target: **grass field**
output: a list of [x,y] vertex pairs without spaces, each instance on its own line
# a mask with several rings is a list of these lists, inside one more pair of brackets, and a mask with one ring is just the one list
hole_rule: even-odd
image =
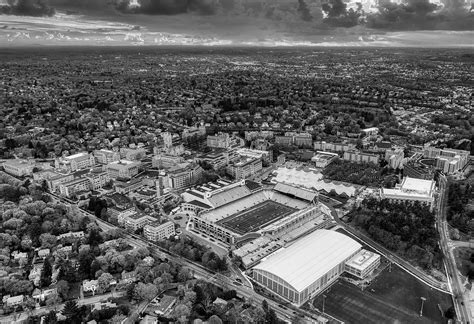
[[[446,323],[440,312],[438,305],[439,304],[443,312],[452,305],[451,297],[447,294],[435,290],[424,284],[397,266],[392,265],[390,273],[388,267],[375,279],[369,287],[362,291],[357,287],[341,280],[331,287],[329,291],[325,292],[325,312],[347,323],[423,323]],[[323,294],[320,294],[312,303],[317,308],[322,310]],[[426,298],[423,308],[423,317],[419,316],[421,305],[421,296]]]
[[268,224],[297,210],[273,201],[265,201],[251,208],[233,216],[229,217],[218,222],[218,224],[230,229],[235,232],[242,235],[249,232],[255,231]]

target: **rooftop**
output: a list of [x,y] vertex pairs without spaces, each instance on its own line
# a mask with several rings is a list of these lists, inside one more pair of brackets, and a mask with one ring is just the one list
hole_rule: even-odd
[[351,267],[362,271],[373,263],[376,259],[380,257],[379,255],[373,252],[365,250],[361,250],[361,251],[345,263]]
[[401,190],[406,191],[422,193],[427,194],[431,194],[431,193],[434,188],[435,182],[432,180],[427,180],[419,179],[415,178],[405,177],[401,185]]
[[259,270],[266,271],[282,279],[298,291],[301,292],[310,285],[355,253],[361,249],[361,245],[356,241],[345,235],[334,231],[326,230],[316,230],[288,247],[278,251],[253,268]]

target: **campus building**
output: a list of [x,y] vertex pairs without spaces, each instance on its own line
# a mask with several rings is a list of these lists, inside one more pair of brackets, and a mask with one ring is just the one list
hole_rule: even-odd
[[346,263],[359,253],[362,247],[358,242],[343,234],[333,231],[320,229],[298,240],[288,247],[284,248],[273,254],[253,268],[252,276],[258,283],[292,303],[300,305],[313,298],[336,280],[345,271]]
[[436,159],[436,168],[440,170],[445,174],[450,175],[455,173],[461,170],[469,163],[470,155],[469,151],[450,149],[442,149],[431,147],[425,147],[423,150],[423,156],[427,158],[431,158]]
[[314,144],[314,149],[318,151],[326,151],[339,152],[343,152],[347,151],[354,150],[356,149],[356,145],[354,143],[344,142],[331,142],[319,141],[315,141]]
[[95,150],[93,153],[95,158],[98,163],[106,165],[107,164],[118,161],[120,160],[120,156],[119,152],[117,152],[110,150],[100,149],[102,150]]
[[375,268],[376,270],[380,264],[380,255],[376,253],[369,251],[363,249],[356,255],[346,262],[345,267],[346,272],[359,278],[359,279],[363,279],[374,272]]
[[91,184],[89,179],[85,178],[79,178],[59,185],[60,194],[68,198],[71,198],[81,192],[87,192],[91,190]]
[[403,148],[399,147],[400,148],[396,148],[385,151],[385,160],[388,164],[389,167],[393,169],[399,169],[403,168],[404,162],[403,164],[404,158],[404,152]]
[[317,168],[325,168],[339,157],[337,153],[324,152],[318,151],[315,156],[312,157],[311,160]]
[[173,222],[169,221],[168,222],[161,224],[159,222],[155,222],[144,227],[143,232],[144,236],[149,240],[154,242],[168,238],[174,235],[175,235],[175,226]]
[[166,176],[163,183],[165,187],[171,188],[176,190],[184,188],[193,184],[200,180],[202,176],[203,170],[200,166],[194,163],[182,163],[168,170]]
[[106,167],[107,172],[110,178],[113,179],[121,178],[124,179],[129,179],[138,174],[140,165],[140,162],[136,162],[128,160],[122,160],[110,163]]
[[60,158],[55,160],[55,168],[62,169],[73,172],[74,171],[92,167],[95,165],[95,156],[86,152],[82,152],[76,154],[65,157]]
[[105,171],[103,171],[100,169],[96,169],[85,175],[84,177],[90,181],[92,190],[97,190],[103,188],[110,180],[109,174]]
[[237,180],[245,179],[253,175],[257,174],[263,169],[262,160],[259,158],[249,158],[251,157],[245,158],[245,157],[238,160],[230,163],[226,168],[226,172],[230,175]]
[[5,171],[6,172],[14,176],[21,177],[25,176],[29,176],[33,174],[33,170],[35,167],[35,162],[36,161],[32,160],[10,159],[12,160],[6,160],[2,165]]
[[435,181],[431,180],[425,180],[413,178],[405,177],[400,185],[398,183],[394,189],[381,188],[380,195],[381,199],[387,199],[392,202],[399,203],[406,202],[413,202],[417,201],[423,205],[429,206],[432,210],[434,206]]
[[134,149],[130,148],[121,148],[120,151],[120,157],[127,160],[132,161],[139,161],[145,157],[146,155],[146,150],[143,148],[138,148]]
[[379,155],[368,153],[361,152],[357,150],[354,150],[350,151],[345,151],[343,155],[343,160],[359,163],[369,163],[378,164],[379,162]]

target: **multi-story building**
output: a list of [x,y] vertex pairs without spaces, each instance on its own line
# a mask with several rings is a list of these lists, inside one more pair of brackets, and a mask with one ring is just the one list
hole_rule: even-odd
[[405,177],[401,184],[397,184],[395,188],[393,189],[382,188],[380,192],[380,198],[389,200],[396,203],[409,202],[413,202],[417,201],[423,205],[429,206],[431,210],[434,208],[435,181],[431,180],[425,180]]
[[354,150],[356,149],[356,145],[354,143],[346,142],[331,142],[319,141],[315,141],[314,144],[314,149],[320,151],[321,151],[342,152]]
[[469,163],[470,155],[469,151],[450,149],[442,149],[431,147],[425,147],[423,150],[424,157],[436,159],[436,168],[442,171],[446,174],[450,175],[455,173],[461,170]]
[[314,163],[317,168],[325,168],[339,157],[338,154],[335,153],[318,151],[316,155],[312,157],[311,161]]
[[143,180],[139,178],[135,178],[127,181],[118,180],[114,181],[114,190],[118,193],[123,194],[127,194],[133,191],[137,190],[143,186]]
[[95,164],[95,156],[86,152],[82,152],[76,154],[65,157],[60,158],[55,160],[55,167],[58,169],[64,169],[70,171],[74,171],[87,168],[93,167]]
[[68,198],[71,198],[81,192],[91,191],[91,183],[89,179],[85,178],[79,178],[74,180],[73,180],[59,185],[60,194]]
[[115,151],[102,149],[101,150],[97,150],[93,153],[95,158],[98,163],[103,164],[108,164],[120,160],[120,153]]
[[106,167],[107,172],[109,177],[113,179],[121,178],[124,179],[129,179],[138,174],[141,163],[128,160],[122,160],[110,163]]
[[134,231],[135,231],[146,226],[147,225],[152,223],[156,221],[156,218],[155,218],[151,216],[140,213],[135,213],[131,215],[124,217],[123,222],[124,227],[129,230]]
[[385,151],[385,160],[388,164],[389,167],[393,169],[399,169],[403,168],[404,154],[404,152],[403,148],[399,147],[400,148],[396,148]]
[[223,149],[235,148],[244,146],[244,140],[235,136],[232,136],[227,133],[219,133],[215,135],[208,135],[207,138],[207,146],[213,148],[225,148]]
[[252,149],[245,148],[241,148],[236,150],[237,154],[242,157],[247,157],[260,159],[265,162],[270,163],[272,162],[273,158],[273,151],[267,151]]
[[275,143],[278,144],[287,146],[288,145],[293,145],[300,146],[309,147],[313,145],[312,135],[308,133],[286,132],[284,136],[276,136],[275,139]]
[[258,173],[263,168],[261,159],[257,158],[245,157],[229,164],[226,169],[226,172],[237,180],[245,179],[249,177]]
[[66,174],[56,173],[56,175],[50,177],[47,181],[48,187],[51,192],[55,192],[58,190],[60,185],[71,181],[75,178],[73,174]]
[[175,226],[173,222],[169,221],[168,222],[161,224],[159,222],[155,222],[151,224],[145,226],[143,230],[144,237],[151,241],[157,241],[165,239],[175,235]]
[[353,150],[355,151],[345,151],[343,155],[343,160],[359,163],[369,163],[378,164],[380,159],[379,155],[368,153],[361,152],[357,150]]
[[161,154],[153,156],[152,160],[152,164],[153,168],[157,168],[159,169],[166,168],[164,169],[170,168],[180,163],[184,163],[184,158],[180,157],[181,156],[176,156],[164,154]]
[[188,186],[193,184],[200,180],[202,176],[203,170],[200,166],[194,163],[184,163],[170,169],[164,179],[164,186],[174,189],[181,189]]
[[345,267],[346,272],[355,276],[361,279],[365,278],[376,270],[380,264],[380,255],[376,253],[362,249],[359,253],[346,262]]
[[30,176],[33,174],[33,170],[35,167],[35,162],[36,161],[32,160],[10,159],[12,160],[6,160],[2,165],[5,171],[6,172],[17,177]]
[[121,148],[120,151],[120,157],[127,160],[132,161],[139,161],[145,157],[146,155],[146,150],[143,148],[138,148],[134,149],[130,148]]
[[430,180],[434,179],[434,167],[426,164],[424,164],[418,161],[409,161],[403,165],[403,175],[406,177],[422,179],[426,180]]
[[84,176],[85,178],[89,179],[89,180],[91,184],[91,189],[94,190],[100,189],[104,187],[110,180],[110,178],[107,172],[100,169],[97,169],[92,171]]
[[204,126],[198,126],[200,127],[185,128],[182,133],[182,137],[183,139],[194,136],[202,136],[206,135],[206,127]]

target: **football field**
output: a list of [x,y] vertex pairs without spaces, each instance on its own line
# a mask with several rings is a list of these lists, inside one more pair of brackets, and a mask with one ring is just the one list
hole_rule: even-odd
[[266,201],[240,213],[222,220],[216,223],[227,228],[241,235],[249,232],[256,231],[276,220],[294,212],[296,209],[283,205],[273,201]]

